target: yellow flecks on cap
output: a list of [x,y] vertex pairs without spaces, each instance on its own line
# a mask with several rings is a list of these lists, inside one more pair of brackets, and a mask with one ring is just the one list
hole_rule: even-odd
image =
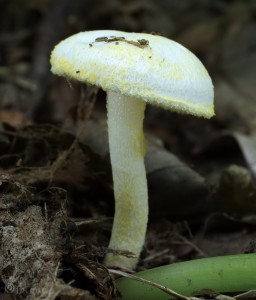
[[[96,85],[107,91],[111,90],[128,96],[140,98],[151,104],[179,112],[192,114],[208,118],[214,115],[213,100],[213,86],[207,71],[199,60],[189,51],[182,46],[164,37],[148,34],[128,33],[117,31],[108,30],[104,31],[91,31],[77,34],[65,40],[56,46],[51,55],[52,72],[58,75],[70,77],[74,79]],[[107,37],[107,39],[119,38],[118,43],[102,41],[98,42],[95,40],[100,37]],[[147,40],[149,44],[141,48],[135,45],[143,39]],[[126,42],[120,40],[120,37],[125,37]],[[134,42],[134,45],[127,42]]]

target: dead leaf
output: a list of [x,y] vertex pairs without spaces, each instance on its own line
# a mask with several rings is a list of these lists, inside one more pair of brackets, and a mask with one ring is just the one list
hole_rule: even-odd
[[[221,76],[215,80],[216,117],[217,119],[228,120],[230,121],[225,126],[244,132],[249,131],[253,132],[256,131],[256,111],[255,98],[256,54],[254,50],[256,45],[255,39],[251,37],[255,35],[256,29],[255,21],[247,22],[238,28],[233,32],[226,36],[222,50],[224,51],[219,59],[219,63]],[[230,117],[230,111],[233,115],[233,118]]]
[[238,132],[232,131],[223,131],[207,141],[206,145],[201,148],[198,152],[206,152],[225,153],[228,151],[231,156],[230,150],[235,154],[236,150],[233,146],[235,144],[237,145],[239,150],[240,150],[244,160],[246,164],[252,173],[255,179],[256,177],[256,135],[252,134],[250,135],[246,135]]
[[195,171],[190,168],[184,163],[179,160],[175,155],[165,149],[160,141],[151,137],[148,141],[148,150],[145,158],[145,162],[148,180],[150,215],[155,216],[159,215],[171,217],[173,219],[179,219],[195,217],[208,211],[207,204],[207,199],[210,194],[209,183]]

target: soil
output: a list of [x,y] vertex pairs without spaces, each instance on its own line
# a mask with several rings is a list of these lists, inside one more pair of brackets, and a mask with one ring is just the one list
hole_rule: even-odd
[[118,294],[115,285],[115,279],[103,262],[104,257],[108,251],[116,251],[107,248],[114,214],[114,200],[107,139],[105,93],[97,88],[55,76],[50,73],[49,56],[54,46],[61,40],[77,32],[98,29],[112,29],[140,32],[157,32],[182,44],[193,52],[202,60],[213,80],[215,89],[215,117],[209,120],[180,115],[148,106],[144,124],[148,147],[146,163],[149,191],[149,221],[147,234],[137,271],[143,270],[175,262],[210,256],[255,252],[256,230],[256,188],[255,184],[256,168],[256,122],[255,87],[256,8],[255,1],[227,0],[210,1],[118,0],[105,1],[31,0],[1,1],[0,7],[0,223],[0,299],[115,299]]

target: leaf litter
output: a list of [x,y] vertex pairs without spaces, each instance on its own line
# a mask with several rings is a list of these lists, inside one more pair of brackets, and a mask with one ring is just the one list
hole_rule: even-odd
[[[0,200],[0,297],[22,299],[113,299],[117,296],[113,279],[102,263],[106,251],[115,251],[106,249],[110,235],[113,212],[113,194],[105,122],[105,93],[89,87],[84,89],[72,81],[72,88],[64,81],[50,77],[48,57],[53,45],[65,35],[88,29],[108,27],[131,31],[157,31],[184,44],[203,60],[214,80],[215,88],[216,117],[209,121],[180,116],[148,107],[144,126],[148,136],[148,154],[146,159],[150,196],[150,219],[147,237],[138,270],[182,260],[233,253],[254,252],[256,214],[255,179],[255,52],[255,6],[253,1],[197,1],[192,5],[190,1],[125,1],[113,0],[102,6],[98,0],[90,4],[86,1],[69,2],[56,0],[50,4],[46,1],[32,2],[25,0],[23,10],[16,1],[5,6],[5,12],[0,13],[3,26],[0,33],[1,57],[3,64],[0,69],[0,187],[1,191]],[[234,298],[249,298],[254,296],[253,292]]]

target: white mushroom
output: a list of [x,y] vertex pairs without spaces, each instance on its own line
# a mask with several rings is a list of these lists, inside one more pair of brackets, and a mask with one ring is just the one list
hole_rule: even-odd
[[113,249],[128,250],[135,254],[133,259],[120,255],[108,254],[106,258],[106,264],[112,266],[131,269],[135,268],[144,242],[148,217],[148,197],[146,176],[144,163],[145,147],[143,128],[144,109],[147,103],[178,112],[209,118],[214,115],[213,104],[213,87],[212,82],[206,70],[200,61],[187,49],[175,42],[157,35],[124,32],[109,30],[102,30],[78,33],[59,43],[52,52],[51,58],[52,72],[58,75],[67,77],[98,86],[107,92],[108,127],[110,153],[112,168],[115,199],[115,214],[111,238],[109,247]]

